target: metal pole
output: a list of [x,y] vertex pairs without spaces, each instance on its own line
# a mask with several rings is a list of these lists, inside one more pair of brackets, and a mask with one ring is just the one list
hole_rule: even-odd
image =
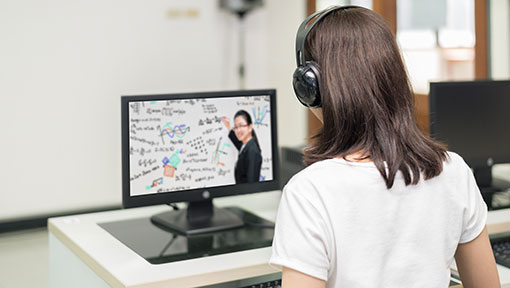
[[245,88],[245,62],[244,64],[245,58],[245,35],[244,31],[245,27],[244,18],[244,13],[240,13],[238,14],[239,18],[239,54],[238,52],[239,58],[239,65],[238,69],[239,79],[239,89],[244,90]]

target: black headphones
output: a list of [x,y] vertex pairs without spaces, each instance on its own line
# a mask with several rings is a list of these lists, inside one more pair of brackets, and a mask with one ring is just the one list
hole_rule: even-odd
[[319,11],[311,15],[304,20],[299,27],[296,36],[296,55],[297,67],[293,75],[293,87],[298,100],[305,106],[311,108],[320,108],[322,105],[321,97],[319,89],[319,71],[317,63],[313,61],[307,61],[306,58],[307,53],[305,47],[306,38],[315,25],[322,19],[334,11],[350,8],[361,8],[358,6],[333,6],[323,10]]

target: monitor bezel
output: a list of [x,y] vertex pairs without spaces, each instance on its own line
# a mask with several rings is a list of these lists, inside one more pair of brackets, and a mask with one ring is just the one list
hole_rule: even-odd
[[[163,94],[133,95],[121,96],[121,116],[122,162],[122,204],[124,208],[137,207],[171,203],[184,202],[200,201],[229,196],[241,195],[271,191],[279,189],[279,160],[277,134],[277,122],[276,89],[263,89],[261,90],[237,90],[206,92],[194,92]],[[176,192],[168,192],[162,193],[131,196],[130,182],[129,133],[129,102],[172,100],[198,99],[209,98],[229,98],[251,96],[264,96],[269,95],[271,108],[270,116],[271,122],[272,163],[273,179],[268,181],[218,186],[206,188],[200,188],[184,190]],[[210,193],[203,193],[206,191]]]

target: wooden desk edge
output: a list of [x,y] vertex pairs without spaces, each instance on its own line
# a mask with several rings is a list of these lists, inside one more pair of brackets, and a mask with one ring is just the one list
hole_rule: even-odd
[[507,232],[510,232],[510,222],[500,222],[502,223],[497,223],[487,224],[487,230],[489,234],[495,234]]

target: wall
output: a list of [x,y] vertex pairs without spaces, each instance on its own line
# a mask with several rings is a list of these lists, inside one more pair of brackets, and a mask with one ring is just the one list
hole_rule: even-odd
[[[216,0],[155,0],[151,1],[117,0],[107,1],[85,0],[5,0],[0,3],[0,95],[2,102],[0,113],[2,136],[0,151],[0,222],[77,210],[121,205],[120,95],[236,89],[238,18],[218,8]],[[305,1],[265,1],[265,7],[248,14],[245,21],[246,41],[246,88],[278,88],[279,145],[285,146],[302,144],[305,136],[306,118],[304,109],[298,106],[292,93],[291,76],[295,66],[293,53],[295,32],[305,13]]]
[[491,0],[489,3],[489,12],[490,14],[489,19],[490,23],[489,46],[489,54],[490,76],[495,79],[510,79],[510,57],[509,53],[510,49],[510,5],[508,0]]
[[279,146],[295,147],[303,145],[307,136],[307,109],[302,106],[297,100],[292,87],[292,76],[296,67],[295,48],[295,38],[298,27],[304,19],[306,15],[306,1],[302,0],[297,1],[289,0],[266,0],[268,15],[268,46],[270,50],[267,54],[269,64],[268,66],[269,86],[278,88],[278,122]]

